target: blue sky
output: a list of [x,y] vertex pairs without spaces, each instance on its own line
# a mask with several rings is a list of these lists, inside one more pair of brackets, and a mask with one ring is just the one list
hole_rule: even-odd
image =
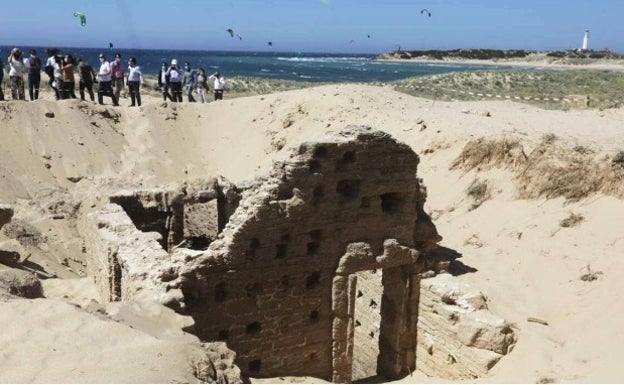
[[[584,29],[590,29],[590,49],[608,48],[619,53],[624,52],[624,0],[347,0],[184,0],[178,1],[140,0],[31,0],[27,1],[2,1],[0,19],[0,45],[17,46],[51,46],[108,47],[109,41],[119,48],[151,48],[174,49],[372,53],[392,51],[399,44],[403,50],[430,49],[479,48],[548,50],[577,48],[581,45]],[[75,10],[87,15],[87,25],[83,28],[73,14]],[[231,38],[226,31],[230,27],[244,39]],[[433,14],[429,17],[420,13],[423,7]]]

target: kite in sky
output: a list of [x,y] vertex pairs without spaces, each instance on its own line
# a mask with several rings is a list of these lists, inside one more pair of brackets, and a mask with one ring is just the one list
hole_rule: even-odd
[[111,42],[109,42],[109,48],[112,49],[113,49],[113,43]]
[[424,15],[425,13],[426,15],[427,13],[428,17],[431,17],[431,12],[427,9],[423,9],[419,12]]
[[230,28],[226,29],[226,30],[232,38],[236,36],[239,40],[242,40],[244,38],[239,34],[235,34],[233,29]]
[[84,13],[78,12],[74,12],[73,15],[75,17],[79,17],[81,25],[82,27],[86,26],[86,16]]
[[270,40],[268,43],[269,48],[270,47],[274,46],[273,45],[273,44]]

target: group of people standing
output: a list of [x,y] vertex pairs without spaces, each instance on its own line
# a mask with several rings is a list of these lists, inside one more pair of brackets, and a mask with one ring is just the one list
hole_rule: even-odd
[[[30,100],[34,100],[38,98],[39,94],[39,88],[41,77],[41,61],[38,57],[35,50],[30,50],[30,56],[23,59],[21,50],[17,48],[13,48],[7,60],[9,65],[9,85],[11,92],[11,96],[13,100],[25,100],[25,93],[24,74],[28,74],[28,87]],[[4,66],[0,58],[0,84],[2,84],[4,77]],[[0,86],[0,100],[4,100],[4,92]]]
[[[104,96],[111,98],[114,106],[118,106],[123,87],[127,86],[131,101],[130,106],[141,106],[140,88],[144,81],[141,69],[137,64],[136,58],[132,57],[128,60],[127,72],[121,62],[121,53],[115,53],[114,60],[109,62],[104,53],[99,54],[100,67],[97,73],[91,65],[80,58],[74,59],[71,54],[60,55],[57,49],[46,49],[47,59],[44,66],[36,51],[31,49],[29,58],[23,58],[21,50],[15,47],[8,58],[11,96],[13,100],[26,100],[25,93],[24,75],[28,74],[28,89],[31,102],[39,98],[42,68],[48,76],[48,84],[53,91],[57,100],[75,98],[75,71],[79,76],[79,90],[81,100],[85,101],[85,91],[89,94],[91,101],[95,101],[93,86],[97,84],[98,103],[102,105]],[[177,60],[173,59],[168,67],[164,61],[158,75],[158,83],[165,101],[182,102],[183,91],[189,102],[196,102],[194,95],[195,90],[201,103],[207,103],[208,81],[213,81],[214,100],[222,100],[225,86],[225,80],[218,71],[208,76],[203,68],[192,70],[189,62],[185,62],[183,69],[179,69]],[[4,67],[0,59],[0,86],[4,77]],[[4,100],[4,93],[0,87],[0,100]]]
[[208,80],[213,81],[214,93],[214,100],[222,100],[225,86],[225,80],[218,71],[208,77],[203,67],[196,70],[192,69],[189,62],[185,62],[183,69],[179,69],[177,59],[173,59],[169,67],[164,61],[158,75],[158,84],[162,91],[163,101],[168,99],[174,102],[182,102],[183,85],[188,102],[197,102],[193,94],[196,90],[201,103],[207,103],[206,95],[209,89]]

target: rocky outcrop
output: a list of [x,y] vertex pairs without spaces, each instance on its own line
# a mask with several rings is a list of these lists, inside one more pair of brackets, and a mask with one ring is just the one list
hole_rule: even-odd
[[512,350],[517,338],[509,323],[500,317],[493,314],[487,309],[487,301],[483,294],[463,283],[458,278],[448,274],[441,274],[434,277],[421,280],[420,298],[417,331],[417,354],[416,368],[428,375],[449,379],[471,379],[485,376],[488,372],[501,358]]
[[13,296],[28,298],[39,298],[43,296],[43,292],[41,283],[37,277],[36,274],[29,272],[13,268],[0,268],[0,292],[3,292]]

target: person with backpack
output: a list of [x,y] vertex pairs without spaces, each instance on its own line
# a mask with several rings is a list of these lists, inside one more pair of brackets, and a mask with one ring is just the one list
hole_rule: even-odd
[[172,59],[170,68],[166,71],[166,75],[169,76],[169,83],[173,99],[171,100],[174,102],[182,102],[182,76],[181,72],[178,68],[178,63],[176,59]]
[[41,59],[37,55],[36,50],[32,49],[30,51],[30,58],[26,59],[28,70],[28,85],[30,101],[37,100],[39,96],[39,90],[41,79]]
[[91,101],[94,102],[95,100],[93,90],[93,85],[95,81],[95,78],[97,75],[91,66],[80,58],[78,58],[77,61],[78,65],[79,83],[79,87],[80,97],[82,101],[85,101],[85,88],[89,94]]

